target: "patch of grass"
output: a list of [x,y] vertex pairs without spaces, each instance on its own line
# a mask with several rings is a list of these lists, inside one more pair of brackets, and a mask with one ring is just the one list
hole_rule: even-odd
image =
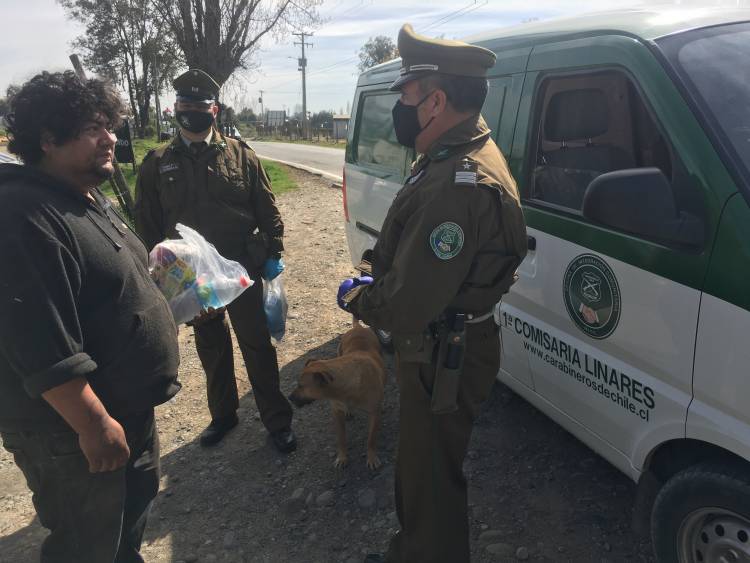
[[133,139],[133,146],[135,158],[135,172],[131,164],[121,164],[120,167],[130,188],[131,193],[135,194],[135,185],[137,176],[137,172],[144,157],[149,151],[159,146],[168,142],[161,143],[157,142],[155,138],[147,138],[143,139]]
[[289,191],[298,187],[296,183],[291,177],[287,168],[280,164],[272,161],[261,159],[261,163],[266,172],[271,180],[272,190],[275,195],[279,195],[285,192]]
[[[146,139],[133,139],[133,145],[136,163],[135,172],[132,165],[128,163],[119,165],[127,182],[131,192],[135,198],[135,187],[137,176],[137,172],[144,157],[151,150],[169,142],[160,143],[154,138],[148,138]],[[262,164],[271,179],[273,192],[277,195],[290,190],[296,188],[297,186],[284,167],[274,162],[262,160]],[[114,199],[114,194],[109,182],[105,182],[101,187],[103,193],[109,197]]]

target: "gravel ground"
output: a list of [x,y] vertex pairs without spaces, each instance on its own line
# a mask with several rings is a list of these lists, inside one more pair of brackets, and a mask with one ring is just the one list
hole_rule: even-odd
[[[162,445],[162,485],[149,522],[142,552],[147,562],[360,563],[365,552],[383,550],[397,525],[393,500],[393,468],[398,426],[397,414],[398,394],[390,358],[379,455],[385,466],[373,473],[365,465],[366,416],[358,414],[349,423],[350,465],[342,470],[334,469],[334,437],[328,404],[314,404],[295,413],[294,427],[300,444],[298,451],[286,457],[274,451],[261,424],[244,369],[238,368],[237,378],[241,393],[240,424],[218,447],[206,450],[198,446],[198,435],[208,422],[204,377],[194,349],[192,329],[180,330],[182,390],[171,402],[156,409]],[[630,530],[634,485],[585,446],[499,383],[476,425],[465,469],[469,481],[473,562],[533,561],[587,563],[651,562],[650,545],[636,538]],[[283,391],[290,392],[306,358],[334,356],[338,337],[351,322],[334,304],[338,282],[352,273],[344,233],[340,191],[314,176],[294,171],[301,189],[281,195],[279,204],[287,226],[285,283],[290,305],[287,335],[278,346]],[[46,532],[37,521],[24,480],[5,450],[0,451],[0,562],[38,561],[38,547]],[[236,366],[243,366],[236,349]]]

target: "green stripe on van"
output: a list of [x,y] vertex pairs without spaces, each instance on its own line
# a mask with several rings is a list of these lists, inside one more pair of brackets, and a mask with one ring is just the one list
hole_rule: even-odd
[[592,224],[581,218],[566,214],[525,205],[524,212],[528,226],[568,241],[591,251],[610,257],[678,283],[697,290],[701,289],[708,264],[707,251],[696,254],[680,251],[652,242]]

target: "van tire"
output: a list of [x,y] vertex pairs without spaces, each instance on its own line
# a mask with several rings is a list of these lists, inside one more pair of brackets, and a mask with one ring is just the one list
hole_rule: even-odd
[[[654,504],[651,520],[651,533],[657,563],[712,563],[718,561],[746,561],[750,556],[750,469],[741,462],[703,463],[686,469],[671,477],[658,494]],[[728,557],[721,560],[720,553]],[[737,553],[740,558],[735,559]]]

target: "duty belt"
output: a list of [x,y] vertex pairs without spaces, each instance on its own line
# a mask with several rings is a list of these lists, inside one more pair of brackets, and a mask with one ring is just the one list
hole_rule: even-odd
[[483,322],[488,319],[494,316],[494,310],[490,310],[489,312],[482,314],[476,315],[478,314],[473,314],[469,313],[465,314],[465,324],[477,324]]
[[442,321],[451,324],[454,318],[459,314],[463,315],[465,324],[478,324],[485,321],[494,315],[494,310],[491,310],[485,313],[466,313],[450,309],[441,314],[438,322]]

